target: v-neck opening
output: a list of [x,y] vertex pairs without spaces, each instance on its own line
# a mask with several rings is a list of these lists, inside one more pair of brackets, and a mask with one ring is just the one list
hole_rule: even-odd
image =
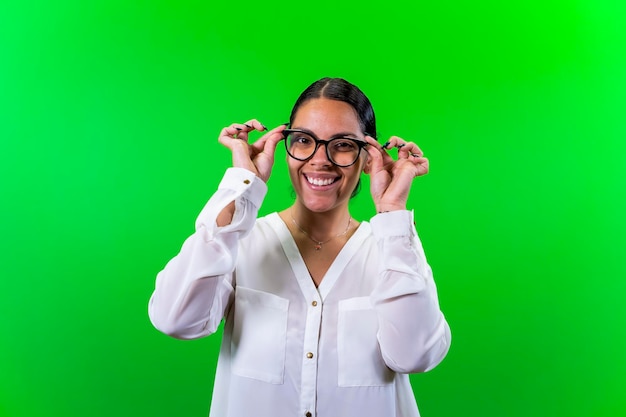
[[309,294],[313,291],[317,292],[323,301],[330,292],[342,273],[346,266],[354,256],[369,233],[370,226],[368,222],[361,222],[359,226],[341,249],[323,276],[319,286],[315,286],[314,281],[298,248],[296,243],[287,226],[280,216],[276,212],[267,216],[268,220],[273,227],[279,237],[281,245],[293,270],[301,289],[304,294]]

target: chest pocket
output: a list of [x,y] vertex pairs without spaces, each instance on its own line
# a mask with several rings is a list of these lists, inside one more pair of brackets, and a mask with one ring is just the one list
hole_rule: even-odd
[[394,373],[385,364],[381,354],[377,338],[378,326],[378,318],[376,312],[371,304],[369,297],[358,297],[340,301],[338,305],[338,385],[343,387],[358,386],[381,386],[389,384],[393,381]]
[[232,372],[237,375],[255,379],[274,384],[282,384],[284,377],[287,325],[289,300],[272,294],[244,287],[237,286],[235,294],[233,332],[231,342]]

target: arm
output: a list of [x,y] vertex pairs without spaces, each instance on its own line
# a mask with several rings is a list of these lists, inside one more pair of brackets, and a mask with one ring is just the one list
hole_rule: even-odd
[[443,360],[449,348],[451,339],[450,329],[439,307],[436,289],[431,270],[427,263],[421,243],[414,229],[412,212],[407,211],[396,211],[377,215],[371,220],[372,230],[377,243],[380,256],[379,275],[381,280],[370,297],[378,315],[379,323],[378,339],[382,354],[387,366],[397,372],[406,373],[424,372],[433,368]]
[[254,130],[267,131],[266,127],[255,119],[242,124],[233,124],[222,129],[218,141],[232,151],[233,166],[226,173],[217,191],[203,209],[197,220],[195,233],[185,241],[179,254],[169,262],[157,276],[156,285],[149,304],[149,316],[154,326],[161,331],[174,337],[185,339],[199,338],[215,332],[229,305],[234,288],[233,277],[237,256],[238,241],[250,232],[253,226],[261,203],[267,191],[265,183],[269,178],[273,164],[276,144],[282,139],[283,124],[269,131],[253,144],[248,143],[249,133]]
[[[415,143],[407,142],[393,135],[386,144],[381,146],[371,137],[365,138],[371,146],[367,146],[368,158],[365,171],[370,175],[370,188],[378,214],[371,221],[373,234],[377,241],[380,258],[379,272],[381,281],[370,297],[378,314],[379,324],[378,340],[384,360],[389,368],[401,373],[424,372],[433,368],[444,358],[449,348],[451,336],[449,326],[440,310],[432,274],[413,224],[412,213],[405,210],[413,178],[429,173],[429,161]],[[395,161],[386,151],[394,147],[398,149],[398,157]]]
[[[149,304],[149,316],[154,326],[162,332],[177,338],[186,339],[198,338],[213,333],[220,323],[229,304],[234,287],[232,275],[237,257],[238,241],[250,232],[253,226],[261,203],[267,191],[267,185],[252,172],[241,168],[229,168],[226,173],[217,191],[208,202],[200,214],[196,222],[196,231],[184,243],[178,255],[171,260],[157,276],[156,285]],[[228,225],[219,228],[216,220],[225,209],[234,204],[235,209]]]

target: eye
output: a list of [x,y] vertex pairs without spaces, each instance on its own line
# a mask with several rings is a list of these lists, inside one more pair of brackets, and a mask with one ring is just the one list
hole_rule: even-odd
[[339,138],[341,139],[335,139],[333,142],[333,147],[336,151],[345,152],[350,152],[356,150],[358,147],[357,143],[353,140],[349,139],[343,139]]
[[299,133],[295,133],[291,135],[290,136],[290,144],[295,145],[310,145],[314,143],[314,140],[309,136],[305,134]]

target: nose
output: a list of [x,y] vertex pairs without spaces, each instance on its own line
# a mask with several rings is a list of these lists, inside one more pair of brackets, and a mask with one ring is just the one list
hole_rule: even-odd
[[330,166],[334,164],[328,159],[326,148],[327,145],[323,143],[320,143],[317,149],[309,161],[312,165],[326,166]]

